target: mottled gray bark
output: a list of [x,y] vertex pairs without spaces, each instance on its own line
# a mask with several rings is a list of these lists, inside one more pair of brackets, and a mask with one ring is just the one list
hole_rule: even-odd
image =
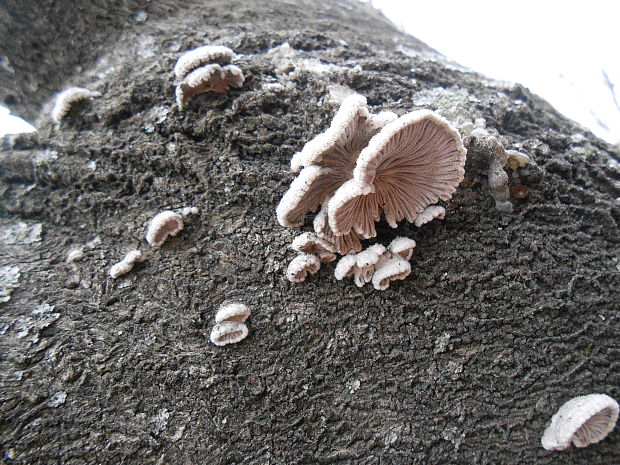
[[[619,430],[597,446],[560,453],[546,452],[539,443],[546,422],[566,399],[598,391],[620,399],[618,225],[620,221],[618,156],[605,143],[556,113],[550,106],[520,86],[508,87],[453,65],[419,42],[396,31],[387,21],[358,2],[215,1],[203,2],[116,2],[102,17],[94,1],[87,7],[60,0],[29,8],[24,1],[0,5],[0,38],[4,67],[0,74],[0,98],[19,113],[37,121],[38,134],[5,138],[0,156],[0,270],[17,284],[8,302],[0,303],[0,444],[5,464],[149,463],[539,464],[608,464],[620,462]],[[383,292],[334,279],[330,263],[303,284],[293,285],[284,280],[285,267],[294,255],[287,247],[297,232],[277,225],[274,207],[292,179],[288,166],[291,155],[328,126],[340,94],[348,88],[366,96],[373,111],[390,110],[402,114],[424,106],[456,118],[483,118],[505,147],[527,153],[533,160],[527,167],[508,172],[509,186],[526,185],[530,194],[524,199],[510,198],[512,213],[497,211],[486,176],[498,166],[490,147],[469,138],[466,179],[448,205],[446,219],[417,228],[405,223],[395,230],[381,223],[377,240],[384,244],[402,234],[417,240],[412,275]],[[247,77],[243,87],[224,94],[194,97],[185,113],[175,109],[172,69],[181,51],[206,43],[222,43],[243,55],[236,61]],[[150,250],[144,240],[144,223],[159,211],[189,205],[200,207],[200,215],[188,218],[186,229],[123,278],[110,280],[107,270],[132,247]],[[250,336],[237,346],[218,348],[207,341],[218,304],[233,297],[251,305]],[[71,83],[104,93],[54,128],[44,105],[53,92]],[[298,53],[293,58],[277,59],[267,51],[287,41]],[[84,247],[84,259],[66,264],[67,252],[96,238],[102,242]],[[262,84],[283,83],[279,91]],[[67,19],[79,15],[78,27]]]

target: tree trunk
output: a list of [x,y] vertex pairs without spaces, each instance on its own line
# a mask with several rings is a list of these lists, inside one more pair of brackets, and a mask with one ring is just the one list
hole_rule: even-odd
[[[0,285],[8,302],[0,303],[1,445],[4,463],[243,464],[349,463],[422,464],[598,464],[620,463],[619,430],[597,445],[565,452],[547,452],[539,444],[546,423],[563,401],[596,391],[620,399],[620,349],[618,344],[620,181],[617,153],[520,86],[507,87],[453,64],[414,38],[401,34],[377,13],[356,1],[230,1],[186,2],[123,0],[103,9],[101,0],[79,8],[72,1],[56,0],[36,7],[16,0],[0,7],[3,67],[0,73],[0,98],[19,113],[37,121],[38,133],[5,138],[0,156]],[[295,254],[287,247],[299,231],[278,226],[274,208],[292,180],[288,161],[306,142],[328,127],[342,95],[352,90],[367,97],[372,111],[391,110],[401,115],[419,108],[433,108],[456,123],[483,118],[505,148],[527,153],[532,160],[526,167],[507,171],[509,185],[494,188],[487,180],[498,155],[474,137],[467,137],[466,179],[447,206],[447,218],[417,228],[404,222],[395,230],[381,222],[376,242],[386,244],[399,235],[416,239],[411,276],[382,292],[334,279],[332,263],[300,285],[287,282],[284,270]],[[209,43],[231,46],[246,77],[243,87],[221,94],[206,93],[192,99],[186,112],[175,108],[173,67],[182,51]],[[251,306],[250,337],[235,346],[215,347],[208,339],[219,304],[235,298]],[[156,212],[192,205],[201,213],[188,217],[184,231],[157,250],[144,243],[144,225]],[[69,84],[103,92],[55,127],[49,117],[50,95]],[[112,281],[108,269],[132,248],[141,248],[148,258],[123,277]],[[527,186],[527,198],[504,198],[509,186]],[[83,259],[67,263],[67,252],[82,247]]]

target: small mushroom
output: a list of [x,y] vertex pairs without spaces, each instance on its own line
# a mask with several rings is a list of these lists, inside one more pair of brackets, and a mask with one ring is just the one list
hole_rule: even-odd
[[134,267],[135,263],[144,261],[145,259],[141,252],[138,250],[133,250],[128,252],[122,260],[111,267],[109,271],[109,275],[114,279],[129,272]]
[[392,257],[376,270],[372,278],[372,283],[375,289],[380,290],[384,290],[389,287],[390,281],[397,280],[401,280],[408,276],[411,272],[411,267],[410,262],[399,257]]
[[600,441],[606,437],[614,428],[619,414],[619,405],[614,399],[604,394],[591,394],[573,398],[562,405],[556,414],[552,417],[550,426],[545,431],[541,440],[542,446],[548,450],[563,450],[568,448],[572,442],[575,446],[581,448]]
[[56,96],[53,108],[52,107],[51,116],[53,121],[59,124],[61,121],[75,106],[80,100],[90,99],[101,96],[101,92],[92,91],[79,87],[71,87],[61,92]]
[[374,244],[356,255],[356,268],[353,274],[356,286],[362,287],[367,283],[371,281],[374,273],[389,257],[384,246],[380,244]]
[[416,242],[410,238],[404,237],[396,237],[388,246],[388,250],[394,255],[399,256],[405,260],[409,261],[413,253],[413,250],[416,246]]
[[239,322],[244,323],[249,317],[251,313],[250,309],[244,304],[239,302],[232,302],[221,305],[216,314],[215,319],[216,323],[219,323],[227,321],[230,322]]
[[300,283],[305,281],[308,273],[315,274],[320,270],[320,260],[317,256],[305,253],[300,253],[292,260],[287,269],[286,276],[289,281],[295,283]]
[[334,247],[327,241],[318,237],[314,234],[310,232],[306,232],[295,238],[291,244],[291,248],[299,252],[303,252],[309,254],[316,255],[322,263],[334,261],[336,258]]
[[150,220],[146,235],[146,239],[149,244],[154,247],[161,247],[169,236],[174,236],[180,232],[184,227],[184,223],[181,215],[172,211],[162,211]]
[[232,62],[234,54],[232,50],[227,47],[219,45],[205,45],[185,52],[178,60],[174,68],[174,74],[179,79],[183,78],[192,71],[206,64],[212,63],[225,64]]
[[210,335],[210,341],[217,346],[222,346],[237,343],[246,338],[248,334],[248,329],[245,323],[233,321],[225,321],[216,324],[213,328]]
[[349,277],[353,275],[357,267],[357,259],[356,254],[347,254],[340,259],[337,264],[334,273],[336,280],[340,281],[345,278]]
[[425,224],[435,219],[444,219],[446,211],[444,207],[436,205],[432,205],[427,207],[416,217],[414,222],[415,226],[420,227]]
[[365,238],[376,237],[375,224],[383,213],[389,225],[395,228],[402,219],[412,222],[427,206],[441,200],[449,200],[464,176],[464,167],[466,152],[458,132],[443,118],[428,110],[420,110],[403,116],[388,124],[370,140],[359,156],[351,180],[343,184],[334,194],[329,203],[328,215],[331,229],[337,235],[344,235],[353,230]]

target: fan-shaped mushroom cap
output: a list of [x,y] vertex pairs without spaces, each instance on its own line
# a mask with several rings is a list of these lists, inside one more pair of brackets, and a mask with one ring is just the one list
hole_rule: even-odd
[[356,254],[347,254],[340,259],[336,266],[334,275],[337,280],[341,280],[345,278],[353,275],[357,266],[357,259]]
[[346,235],[340,236],[335,235],[329,226],[327,213],[329,198],[323,204],[320,211],[315,217],[313,224],[315,232],[319,238],[321,238],[329,243],[334,247],[335,251],[343,255],[360,252],[363,248],[359,236],[353,231]]
[[321,161],[324,155],[333,150],[339,145],[343,145],[350,141],[354,137],[359,118],[367,118],[369,115],[366,105],[366,98],[358,94],[354,94],[347,97],[343,100],[339,109],[335,115],[329,128],[324,132],[318,135],[306,144],[301,151],[293,155],[291,162],[291,170],[297,173],[301,168],[316,164]]
[[373,237],[376,233],[373,223],[383,210],[388,223],[394,228],[403,219],[413,222],[418,214],[427,206],[438,201],[449,200],[463,178],[466,153],[458,133],[446,120],[430,111],[420,110],[406,115],[387,125],[369,141],[368,146],[360,153],[354,172],[353,180],[341,186],[331,199],[328,214],[331,228],[336,235],[346,234],[352,229],[364,237]]
[[213,344],[220,346],[237,343],[247,337],[248,333],[248,329],[245,323],[233,321],[224,321],[226,322],[217,323],[212,330],[210,335],[210,339]]
[[396,237],[388,246],[388,250],[393,254],[399,256],[405,260],[409,261],[413,253],[413,250],[416,246],[416,242],[410,238],[404,237]]
[[56,95],[53,107],[51,113],[51,117],[55,123],[60,123],[63,118],[68,114],[76,103],[81,100],[89,99],[101,96],[101,93],[96,91],[91,91],[87,89],[79,87],[72,87],[63,91]]
[[183,229],[184,223],[181,215],[172,211],[162,211],[150,220],[146,235],[146,239],[149,244],[154,247],[160,247],[166,241],[169,236],[174,236]]
[[409,262],[399,257],[392,257],[376,270],[372,278],[372,283],[375,289],[380,290],[388,289],[390,281],[397,280],[401,280],[408,276],[411,272],[411,266]]
[[551,424],[545,431],[541,440],[542,446],[548,450],[563,450],[568,448],[571,442],[578,447],[584,447],[602,440],[614,429],[619,413],[619,405],[615,400],[604,394],[592,394],[574,398],[566,402],[551,419]]
[[229,63],[233,58],[234,54],[232,50],[224,46],[216,45],[205,45],[185,52],[178,60],[174,68],[175,76],[180,79],[184,78],[189,72],[205,64],[214,63],[224,64]]
[[444,207],[436,205],[432,205],[427,207],[416,217],[414,222],[415,226],[420,227],[424,224],[428,223],[434,219],[444,219],[446,211]]
[[232,302],[221,305],[216,314],[215,319],[216,323],[220,323],[225,321],[232,322],[239,322],[243,323],[247,320],[251,313],[250,309],[244,304],[239,302]]
[[310,232],[306,232],[295,238],[291,245],[291,249],[301,252],[318,256],[321,262],[330,262],[336,260],[335,250],[332,244]]
[[314,211],[344,183],[351,178],[359,154],[369,141],[383,126],[396,117],[394,113],[384,112],[371,116],[366,107],[366,99],[356,93],[344,99],[329,129],[306,144],[302,150],[294,155],[291,161],[292,170],[296,172],[303,168],[283,197],[277,208],[278,220],[282,226],[296,227],[302,224],[307,211]]
[[245,78],[242,71],[238,66],[234,65],[225,65],[223,69],[225,76],[225,78],[228,84],[234,87],[240,87],[244,84]]
[[292,260],[287,269],[286,276],[288,280],[294,283],[299,283],[305,281],[308,273],[315,274],[320,270],[320,261],[318,257],[314,255],[303,253],[301,253]]

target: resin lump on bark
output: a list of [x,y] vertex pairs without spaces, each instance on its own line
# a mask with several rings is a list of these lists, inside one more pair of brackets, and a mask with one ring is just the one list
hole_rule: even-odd
[[598,442],[605,438],[614,428],[619,414],[619,405],[614,399],[604,394],[592,394],[574,398],[566,402],[551,419],[551,423],[545,431],[541,440],[542,446],[548,450],[563,450],[570,447],[571,442],[577,447],[581,448]]
[[101,96],[101,92],[91,91],[84,88],[76,87],[72,87],[63,91],[56,95],[53,108],[52,107],[51,116],[54,122],[59,124],[65,116],[73,110],[79,101],[90,99]]

